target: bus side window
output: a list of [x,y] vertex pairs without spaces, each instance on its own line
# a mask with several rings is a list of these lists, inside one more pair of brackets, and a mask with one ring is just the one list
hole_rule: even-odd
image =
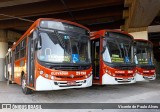
[[23,40],[22,41],[20,45],[20,58],[21,58],[25,57],[26,53],[26,38]]
[[20,44],[16,46],[15,55],[15,60],[18,60],[20,55]]

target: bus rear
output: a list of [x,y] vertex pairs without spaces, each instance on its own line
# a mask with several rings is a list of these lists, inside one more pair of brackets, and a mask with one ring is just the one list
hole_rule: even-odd
[[91,49],[92,57],[93,75],[93,79],[94,79],[93,83],[98,84],[104,85],[105,84],[123,84],[134,83],[136,82],[135,77],[135,69],[136,71],[135,65],[133,61],[133,37],[130,35],[119,31],[111,30],[100,30],[102,31],[94,32],[91,37],[91,41],[92,51]]
[[151,42],[147,40],[139,39],[135,39],[135,45],[134,50],[135,48],[134,52],[135,50],[135,57],[134,57],[136,65],[136,81],[154,80],[156,79],[155,67],[153,61],[153,46]]

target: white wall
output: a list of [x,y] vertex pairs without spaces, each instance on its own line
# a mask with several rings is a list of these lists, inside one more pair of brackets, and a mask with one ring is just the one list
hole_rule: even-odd
[[132,32],[128,34],[131,34],[134,38],[135,39],[143,39],[148,40],[148,31],[141,31],[139,32]]

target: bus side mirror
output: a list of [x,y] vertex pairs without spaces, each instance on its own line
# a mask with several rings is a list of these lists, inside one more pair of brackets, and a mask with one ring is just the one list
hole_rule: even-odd
[[135,46],[133,49],[134,55],[136,55],[137,50]]
[[105,51],[106,49],[106,46],[104,46],[101,52],[102,55]]
[[36,42],[36,48],[35,46],[36,50],[40,50],[42,47],[41,37],[37,39]]

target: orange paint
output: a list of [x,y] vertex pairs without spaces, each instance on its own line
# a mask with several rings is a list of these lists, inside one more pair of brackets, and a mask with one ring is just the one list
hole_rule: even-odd
[[[45,73],[41,74],[42,77],[46,78],[46,74],[48,74],[48,75],[47,79],[57,81],[70,81],[83,80],[91,76],[92,67],[88,68],[87,70],[71,71],[66,71],[58,70],[50,69],[39,64],[37,58],[38,57],[35,57],[34,63],[35,65],[35,69],[34,71],[35,75],[34,76],[34,88],[30,87],[31,86],[33,85],[33,84],[28,85],[26,86],[34,90],[35,88],[36,84],[36,80],[40,75],[40,71],[43,70],[43,71]],[[49,18],[41,18],[37,20],[32,24],[32,25],[24,34],[16,43],[11,49],[12,51],[15,50],[17,45],[19,45],[19,43],[26,38],[26,53],[25,57],[22,58],[15,61],[14,64],[14,80],[17,84],[21,85],[21,76],[22,70],[24,73],[26,78],[27,78],[29,74],[27,74],[27,58],[28,52],[27,54],[28,44],[28,37],[34,30],[38,29],[40,22],[44,20],[54,21],[67,23],[69,24],[83,28],[89,32],[89,29],[77,23],[72,22],[64,20]],[[68,73],[66,75],[65,71],[66,72]]]
[[94,84],[98,84],[102,85],[103,80],[102,77],[106,74],[114,78],[120,78],[125,79],[130,78],[134,78],[136,69],[134,66],[132,70],[122,70],[117,68],[113,68],[109,66],[106,64],[105,63],[102,56],[103,47],[102,42],[103,44],[103,37],[104,37],[106,33],[110,32],[123,34],[128,36],[131,37],[132,41],[133,39],[133,37],[129,34],[125,32],[117,30],[99,30],[101,31],[96,31],[91,33],[90,37],[91,41],[94,41],[95,39],[95,43],[97,39],[100,39],[100,43],[99,48],[100,52],[99,57],[99,79],[97,80],[98,79],[93,79]]

